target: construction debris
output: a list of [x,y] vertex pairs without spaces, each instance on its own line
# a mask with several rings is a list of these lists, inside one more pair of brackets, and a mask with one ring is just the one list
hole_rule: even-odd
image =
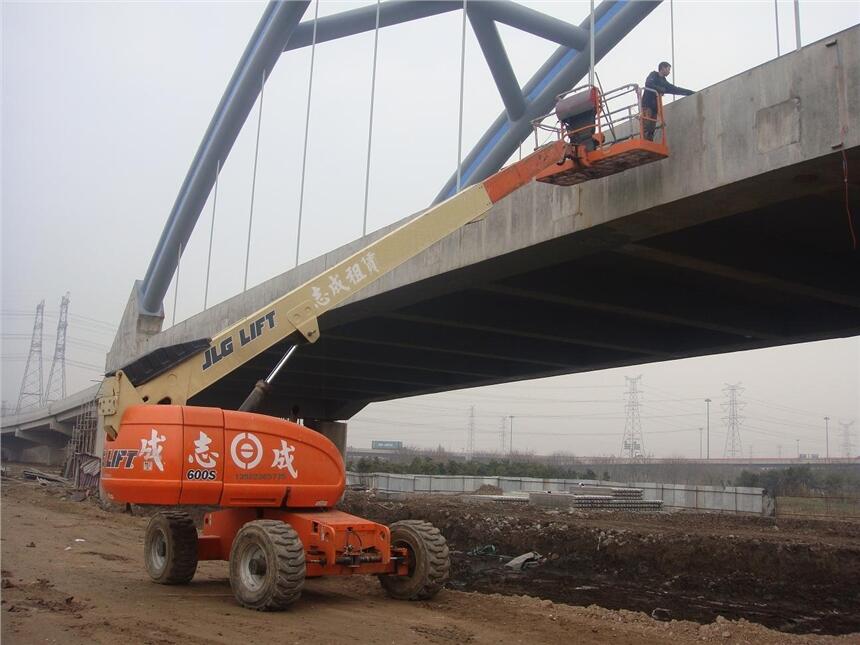
[[547,560],[537,552],[531,551],[513,558],[503,566],[516,571],[520,571],[538,566]]
[[472,494],[481,495],[502,495],[504,492],[500,487],[488,484],[484,484],[475,490]]
[[33,469],[23,469],[22,474],[23,478],[37,481],[41,483],[46,483],[69,485],[70,481],[63,477],[49,473]]
[[461,495],[460,498],[468,502],[482,503],[489,502],[502,502],[523,504],[529,501],[528,495],[520,494],[496,495],[491,494],[473,494],[469,495]]
[[491,544],[487,544],[487,545],[476,547],[468,551],[466,555],[475,556],[494,556],[498,555],[495,545]]
[[567,492],[577,495],[588,495],[609,496],[614,498],[635,499],[643,499],[643,489],[639,488],[625,487],[610,487],[580,484],[568,488]]
[[101,469],[101,461],[98,456],[86,454],[79,455],[81,462],[76,474],[76,487],[86,491],[98,489]]
[[643,490],[635,488],[615,488],[591,486],[579,486],[573,488],[571,492],[561,492],[529,493],[529,504],[544,507],[595,510],[615,510],[652,512],[661,511],[663,506],[662,500],[642,500]]

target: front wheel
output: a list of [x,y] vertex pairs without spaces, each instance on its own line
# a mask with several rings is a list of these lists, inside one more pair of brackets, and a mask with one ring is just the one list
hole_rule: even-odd
[[160,512],[152,517],[146,530],[144,548],[145,567],[152,580],[160,584],[185,584],[191,581],[196,571],[198,560],[197,532],[192,518],[185,512]]
[[275,520],[257,520],[245,524],[235,537],[231,550],[229,568],[230,583],[237,601],[245,607],[263,611],[281,610],[300,598],[306,574],[304,547],[296,531],[288,524]]
[[418,520],[403,520],[390,525],[391,537],[391,546],[395,548],[406,548],[408,555],[408,576],[390,575],[379,575],[380,583],[388,595],[396,599],[409,600],[425,600],[433,597],[441,590],[449,575],[450,566],[449,551],[446,540],[439,530],[430,523]]

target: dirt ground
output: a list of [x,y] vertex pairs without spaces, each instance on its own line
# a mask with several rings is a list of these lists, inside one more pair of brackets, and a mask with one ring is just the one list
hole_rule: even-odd
[[[13,466],[13,477],[2,481],[2,643],[223,643],[272,641],[291,643],[541,643],[553,642],[604,643],[809,643],[858,642],[860,634],[837,636],[791,635],[742,620],[717,619],[705,624],[676,620],[660,622],[640,612],[563,604],[535,597],[445,589],[430,602],[401,602],[386,598],[374,578],[309,580],[300,601],[284,613],[258,613],[240,608],[234,601],[227,579],[226,562],[202,562],[193,583],[184,587],[159,586],[149,582],[142,565],[142,539],[147,518],[102,510],[93,500],[73,502],[65,489],[21,480]],[[396,512],[395,506],[361,494],[348,500],[348,505],[377,506],[377,511]],[[835,526],[834,540],[857,553],[857,534]],[[815,528],[799,529],[785,544],[804,545],[803,534]],[[455,574],[454,587],[469,588],[468,578]],[[587,525],[612,527],[598,518],[583,520]],[[463,506],[450,500],[464,525]]]
[[[713,514],[593,512],[545,510],[526,505],[501,502],[469,503],[462,499],[420,496],[410,498],[408,503],[382,500],[371,493],[350,493],[345,500],[345,510],[385,523],[408,518],[424,518],[438,526],[450,542],[454,572],[450,588],[473,591],[536,595],[556,602],[651,612],[656,608],[667,609],[674,618],[710,623],[719,617],[744,619],[789,633],[847,634],[860,631],[860,522],[762,518]],[[502,566],[499,555],[513,556],[537,550],[547,561],[532,569],[516,574]],[[470,554],[476,547],[494,551],[498,555]]]

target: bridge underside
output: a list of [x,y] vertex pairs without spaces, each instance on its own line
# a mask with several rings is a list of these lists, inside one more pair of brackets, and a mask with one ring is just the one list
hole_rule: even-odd
[[[690,197],[416,283],[335,310],[322,321],[322,339],[314,345],[303,345],[282,373],[265,412],[285,416],[296,410],[304,418],[347,419],[371,402],[484,385],[860,334],[860,255],[851,248],[841,150],[822,157]],[[278,345],[195,398],[193,404],[237,408],[257,379],[265,376],[286,348]],[[855,215],[860,211],[859,148],[846,152],[850,173],[847,203]],[[519,202],[513,202],[513,222],[517,221]]]

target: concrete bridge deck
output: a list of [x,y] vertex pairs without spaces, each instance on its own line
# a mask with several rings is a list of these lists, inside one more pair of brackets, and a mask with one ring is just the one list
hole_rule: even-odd
[[65,456],[65,447],[73,433],[74,425],[81,414],[95,398],[99,389],[99,385],[95,385],[41,408],[24,411],[19,414],[3,416],[0,431],[3,459],[8,459],[52,464],[61,463]]

